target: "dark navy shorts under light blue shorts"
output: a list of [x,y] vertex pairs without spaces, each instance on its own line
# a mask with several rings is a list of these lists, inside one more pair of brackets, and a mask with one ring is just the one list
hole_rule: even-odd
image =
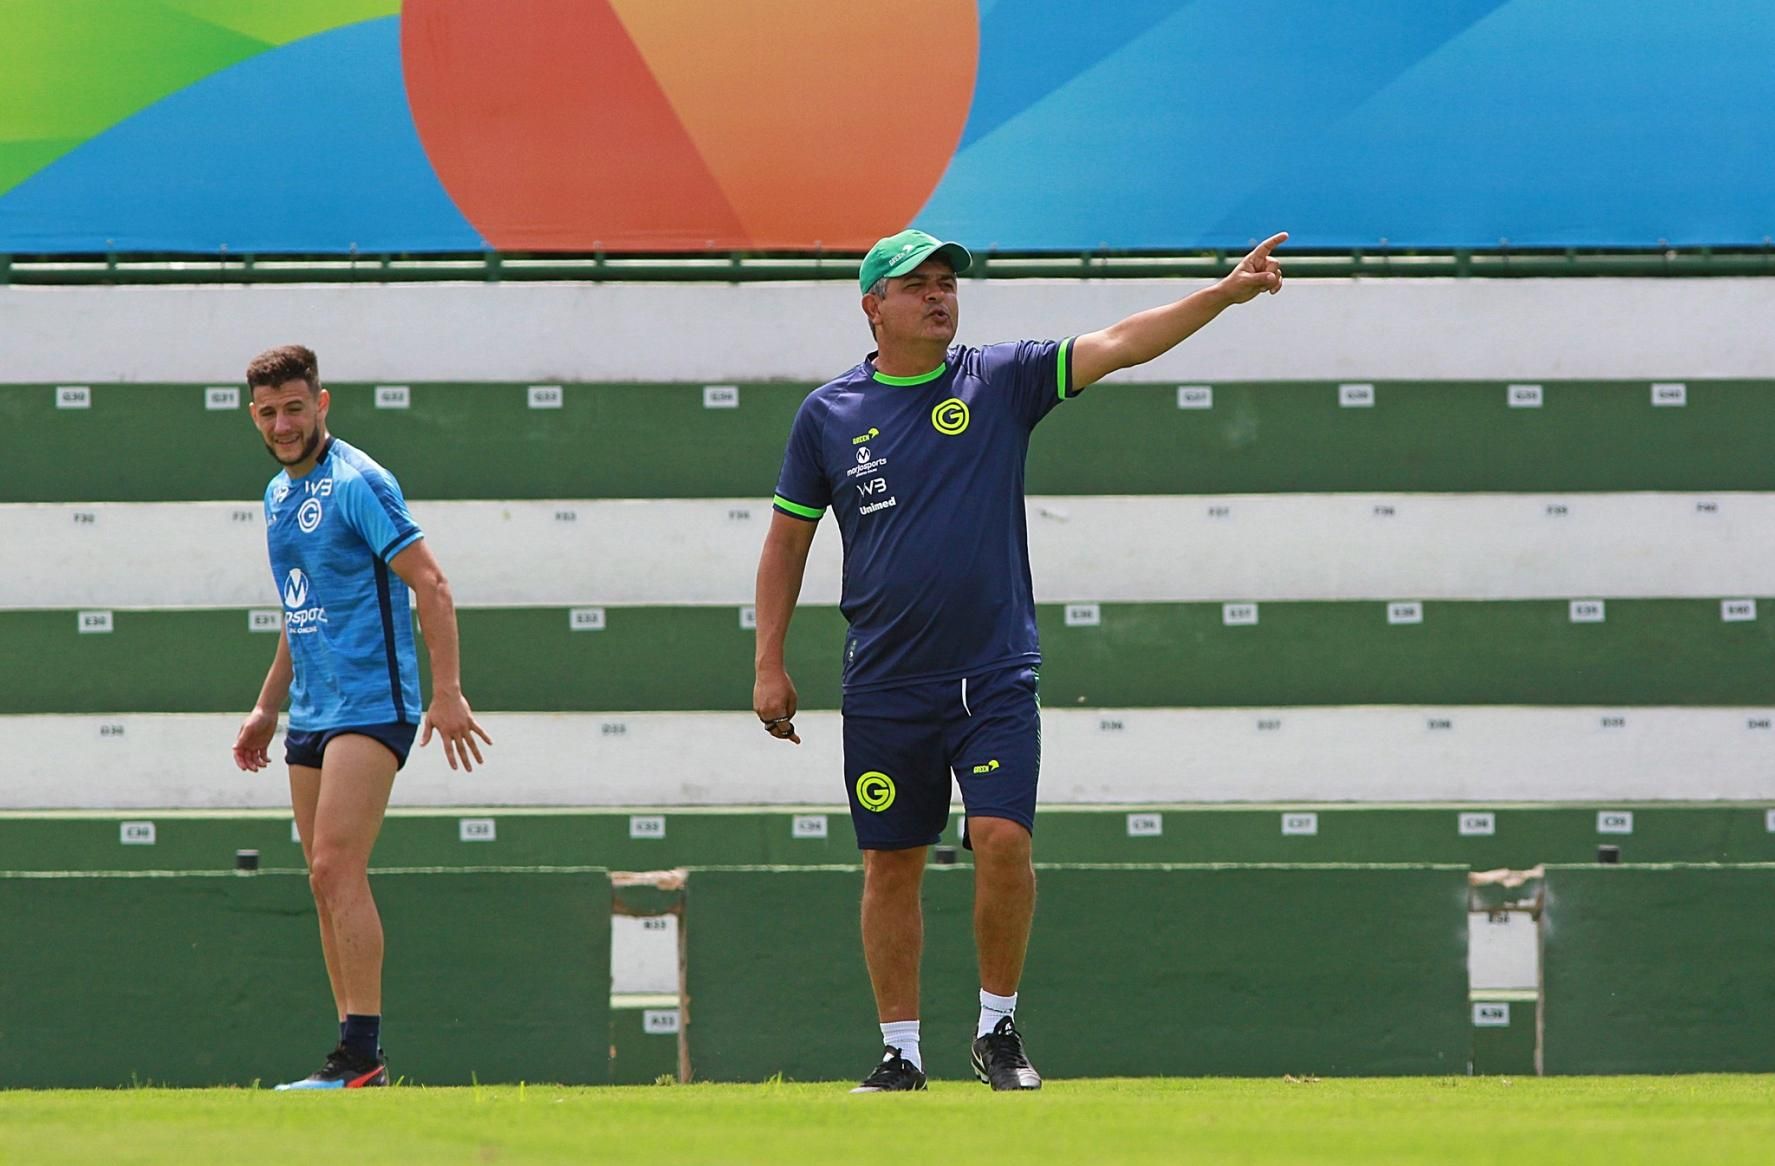
[[388,748],[397,759],[397,771],[404,766],[414,741],[418,726],[399,722],[375,725],[342,727],[310,732],[291,730],[286,733],[285,763],[289,765],[321,768],[326,747],[331,740],[342,735],[358,735],[370,737]]
[[1033,830],[1040,757],[1040,713],[1037,667],[1016,665],[975,676],[844,695],[842,709],[846,784],[860,850],[907,849],[937,843],[948,823],[953,778],[959,783],[967,816],[1006,818]]

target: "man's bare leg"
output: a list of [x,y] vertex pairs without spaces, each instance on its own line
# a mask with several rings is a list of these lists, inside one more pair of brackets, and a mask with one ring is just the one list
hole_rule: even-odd
[[367,878],[368,862],[383,820],[397,768],[396,758],[388,748],[370,737],[349,734],[334,738],[326,748],[315,810],[309,864],[311,886],[319,911],[330,921],[333,960],[338,970],[337,990],[343,997],[345,1014],[380,1015],[383,930]]

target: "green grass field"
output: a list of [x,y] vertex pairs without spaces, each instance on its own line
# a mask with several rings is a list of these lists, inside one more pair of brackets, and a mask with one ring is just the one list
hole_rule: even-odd
[[348,1094],[277,1095],[264,1089],[0,1092],[0,1163],[43,1165],[68,1163],[159,1164],[373,1162],[376,1166],[561,1163],[675,1163],[770,1164],[932,1161],[1015,1163],[1215,1163],[1224,1166],[1402,1164],[1543,1166],[1769,1163],[1775,1156],[1775,1076],[1696,1076],[1657,1078],[1437,1078],[1305,1081],[1210,1079],[1056,1081],[1040,1094],[998,1096],[972,1083],[938,1082],[924,1095],[850,1096],[842,1085],[790,1084],[575,1088],[542,1086],[433,1089],[407,1087]]

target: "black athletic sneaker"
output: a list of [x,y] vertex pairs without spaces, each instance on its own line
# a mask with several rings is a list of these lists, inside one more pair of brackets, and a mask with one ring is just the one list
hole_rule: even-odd
[[378,1050],[379,1056],[373,1060],[356,1056],[342,1044],[331,1052],[320,1070],[304,1079],[275,1086],[276,1091],[346,1089],[387,1086],[389,1081],[385,1056]]
[[1024,1051],[1022,1040],[1010,1016],[1004,1016],[991,1032],[976,1039],[972,1046],[972,1063],[977,1078],[998,1091],[1021,1090],[1036,1090],[1042,1088],[1042,1079],[1030,1063]]
[[901,1049],[886,1045],[880,1061],[870,1075],[850,1092],[857,1093],[904,1091],[922,1091],[927,1089],[926,1074],[900,1055]]

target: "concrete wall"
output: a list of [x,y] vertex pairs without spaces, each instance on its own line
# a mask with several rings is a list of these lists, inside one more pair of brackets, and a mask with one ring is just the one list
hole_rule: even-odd
[[[871,347],[853,284],[839,282],[754,285],[469,284],[461,285],[52,288],[0,288],[0,382],[175,381],[237,383],[249,357],[274,344],[300,340],[317,349],[329,376],[352,380],[639,380],[826,379],[856,362]],[[1189,343],[1141,370],[1140,379],[1218,380],[1356,378],[1365,379],[1759,377],[1775,373],[1775,281],[1725,278],[1686,280],[1568,279],[1522,280],[1296,280],[1282,293],[1232,311]],[[1200,284],[1145,280],[1049,281],[987,280],[962,284],[962,340],[969,342],[1077,334],[1187,293]]]

